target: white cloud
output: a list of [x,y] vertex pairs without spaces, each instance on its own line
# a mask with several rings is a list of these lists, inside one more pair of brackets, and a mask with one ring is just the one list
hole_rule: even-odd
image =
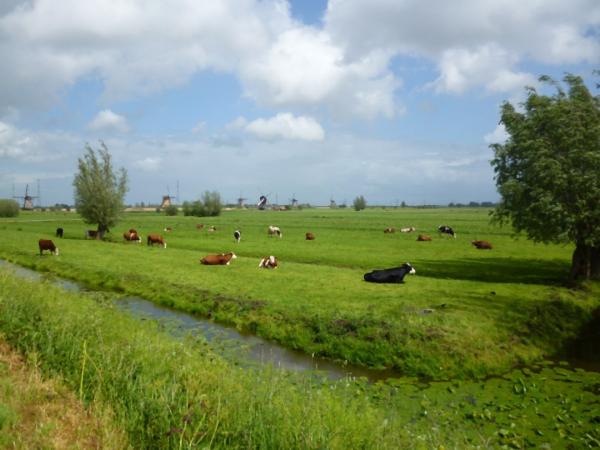
[[162,165],[162,158],[158,157],[147,157],[142,159],[134,161],[134,165],[142,170],[147,172],[151,172],[156,171],[160,169]]
[[483,139],[488,144],[492,144],[496,143],[503,144],[509,137],[509,135],[505,128],[504,124],[500,123],[496,127],[493,131],[485,135]]
[[192,132],[195,134],[202,133],[206,128],[206,123],[202,121],[200,121],[192,128]]
[[125,117],[117,114],[108,109],[99,112],[95,117],[88,125],[88,129],[92,131],[98,131],[127,133],[130,129],[129,125]]
[[274,140],[283,139],[313,141],[321,141],[325,138],[325,133],[323,129],[317,121],[311,117],[301,116],[296,117],[289,113],[281,113],[269,119],[257,119],[247,124],[245,128],[245,131],[263,140]]
[[[11,160],[26,163],[39,163],[63,159],[68,153],[64,148],[74,148],[76,140],[73,136],[63,133],[34,132],[24,129],[20,129],[8,123],[0,122],[0,160]],[[58,142],[66,146],[64,147],[55,149],[51,152],[46,146],[54,147]]]

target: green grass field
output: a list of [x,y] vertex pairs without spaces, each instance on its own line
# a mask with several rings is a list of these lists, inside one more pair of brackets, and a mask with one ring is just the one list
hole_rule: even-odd
[[[84,230],[88,228],[74,213],[24,213],[17,219],[0,219],[0,258],[83,282],[92,287],[141,296],[162,304],[227,323],[305,352],[374,367],[398,369],[407,375],[440,379],[483,377],[504,372],[513,367],[567,352],[592,319],[592,312],[600,303],[600,288],[596,282],[575,290],[564,287],[572,251],[570,246],[536,245],[523,238],[514,240],[510,229],[490,226],[486,209],[405,209],[369,209],[364,211],[317,209],[294,211],[226,211],[217,218],[168,217],[149,213],[127,213],[105,242],[84,240]],[[399,285],[375,285],[362,281],[365,271],[400,265],[408,260],[418,272]],[[122,232],[133,227],[145,237],[150,231],[163,233],[169,246],[165,249],[123,242]],[[228,266],[201,266],[198,260],[209,253],[234,251],[239,257]],[[58,257],[38,255],[37,242],[39,238],[52,238],[61,250]],[[257,269],[260,257],[274,255],[280,260],[281,268],[271,271]],[[383,234],[383,228],[415,226],[418,231],[407,234]],[[469,241],[483,238],[495,245],[492,251],[476,250]],[[451,225],[457,233],[457,239],[437,235],[439,224]],[[268,224],[281,227],[284,238],[267,237]],[[432,235],[433,242],[416,242],[418,232]],[[52,237],[57,226],[65,228],[64,240]],[[242,231],[241,244],[235,244],[232,233],[236,228]],[[316,241],[305,241],[304,234],[309,230],[316,235]],[[215,233],[206,232],[208,224],[218,227]],[[196,230],[196,223],[205,223],[205,230]],[[173,227],[171,234],[162,232],[165,226]]]

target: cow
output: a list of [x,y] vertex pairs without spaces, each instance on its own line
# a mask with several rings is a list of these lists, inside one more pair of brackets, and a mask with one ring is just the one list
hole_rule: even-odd
[[418,241],[432,241],[432,238],[430,236],[423,234],[419,234],[417,240]]
[[218,254],[208,255],[204,257],[200,260],[201,264],[206,265],[229,265],[232,259],[236,259],[238,257],[232,252],[224,254]]
[[400,230],[401,233],[409,233],[417,230],[415,229],[417,228],[410,226],[412,227],[408,227],[402,228]]
[[387,234],[395,233],[396,231],[397,230],[393,227],[389,227],[384,229],[384,233]]
[[132,228],[131,227],[128,231],[130,232],[128,233],[137,234],[139,235],[139,234],[136,229]]
[[172,227],[165,227],[163,231],[166,232],[172,232]]
[[64,231],[62,227],[60,227],[56,229],[56,237],[63,238]]
[[49,252],[57,256],[59,255],[59,250],[55,245],[52,240],[40,239],[38,242],[40,253],[40,255],[43,255],[43,251],[46,250],[51,251]]
[[217,230],[218,229],[214,226],[210,226],[208,229],[209,232],[216,232]]
[[84,235],[85,239],[97,239],[98,237],[98,231],[96,230],[86,230]]
[[268,228],[268,236],[270,237],[274,235],[276,235],[280,238],[282,238],[282,233],[279,227],[274,226],[270,225]]
[[470,243],[473,245],[478,249],[486,249],[490,250],[492,249],[492,245],[490,242],[482,240],[475,240]]
[[196,229],[198,230],[202,230],[204,228],[204,224],[196,224]]
[[307,232],[305,235],[305,239],[308,240],[315,240],[316,238],[316,236],[311,232]]
[[152,233],[148,235],[147,240],[147,245],[149,246],[153,246],[154,244],[158,244],[163,246],[166,250],[167,244],[164,240],[162,236],[158,234]]
[[236,243],[239,243],[241,239],[241,232],[239,230],[235,230],[233,234],[234,238]]
[[137,234],[134,229],[133,233],[131,230],[123,233],[123,236],[126,241],[134,241],[140,243],[142,242],[141,236]]
[[443,234],[447,234],[455,238],[457,237],[457,236],[453,229],[450,227],[446,225],[440,225],[438,228],[438,232]]
[[403,283],[403,280],[406,274],[415,274],[416,272],[414,268],[407,262],[401,266],[389,269],[375,270],[371,272],[364,274],[364,280],[368,282],[383,283]]
[[277,258],[271,255],[272,256],[262,258],[260,262],[258,267],[260,268],[271,269],[276,269],[278,266],[278,262]]

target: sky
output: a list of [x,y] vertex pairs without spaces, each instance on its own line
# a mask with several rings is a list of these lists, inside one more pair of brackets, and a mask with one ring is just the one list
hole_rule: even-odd
[[525,86],[549,90],[537,80],[544,73],[560,81],[566,72],[580,75],[596,94],[594,70],[600,68],[600,2],[596,0],[426,0],[204,0],[0,0],[0,199],[24,194],[26,184],[35,195],[39,181],[41,204],[73,203],[73,176],[88,144],[95,149],[106,143],[116,168],[125,167],[130,181],[126,203],[159,203],[163,195],[175,196],[179,185],[179,202],[198,199],[205,190],[218,191],[227,203],[241,197],[255,203],[261,194],[282,205],[294,197],[302,203],[325,205],[331,200],[350,203],[360,194],[371,204],[437,204],[497,201],[490,145],[508,138],[498,118],[503,100],[517,105],[525,99]]

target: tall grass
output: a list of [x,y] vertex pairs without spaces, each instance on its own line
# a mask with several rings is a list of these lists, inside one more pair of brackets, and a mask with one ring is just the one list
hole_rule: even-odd
[[13,346],[36,361],[42,372],[61,377],[84,402],[109,405],[135,448],[326,448],[337,449],[360,448],[472,448],[509,446],[514,448],[545,444],[557,449],[567,442],[577,447],[592,445],[600,439],[595,413],[600,405],[596,394],[598,377],[581,372],[565,373],[544,369],[538,376],[530,371],[517,373],[485,383],[437,383],[421,385],[410,379],[398,380],[395,384],[370,386],[359,380],[347,380],[331,383],[317,377],[292,374],[274,369],[243,369],[224,362],[202,338],[178,340],[160,331],[154,324],[136,320],[118,311],[100,297],[66,292],[47,284],[14,279],[6,270],[0,268],[0,331]]

